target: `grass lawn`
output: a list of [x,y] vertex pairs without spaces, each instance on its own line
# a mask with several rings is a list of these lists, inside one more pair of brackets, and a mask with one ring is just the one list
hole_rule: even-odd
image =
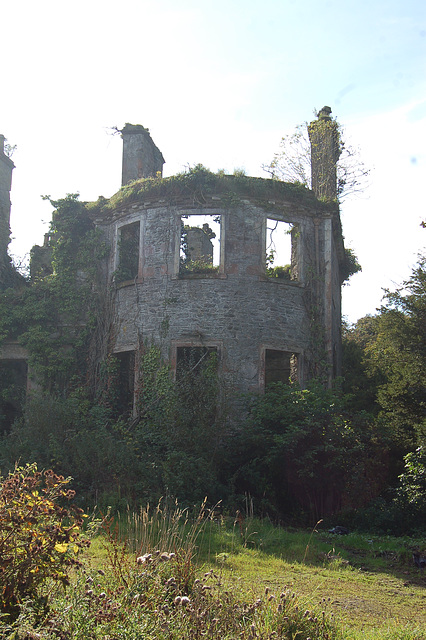
[[347,637],[378,637],[390,628],[409,629],[409,638],[426,638],[426,574],[414,566],[412,555],[414,549],[425,549],[426,541],[407,538],[379,537],[353,533],[343,536],[330,534],[319,526],[315,532],[289,531],[274,527],[270,523],[252,520],[240,530],[226,528],[215,523],[206,531],[200,545],[200,557],[208,564],[220,565],[225,580],[258,593],[269,587],[272,592],[277,594],[286,589],[294,590],[305,607],[322,607],[345,629]]
[[370,536],[356,533],[340,536],[328,533],[319,524],[314,531],[291,530],[273,526],[269,521],[250,519],[239,522],[232,519],[204,517],[190,520],[186,512],[177,508],[172,512],[158,508],[153,513],[127,514],[97,532],[92,527],[92,544],[82,555],[82,566],[70,572],[71,583],[65,590],[54,581],[47,581],[39,597],[23,603],[19,617],[13,621],[0,616],[0,638],[7,640],[240,640],[390,640],[426,640],[426,575],[413,565],[412,550],[424,552],[426,540]]

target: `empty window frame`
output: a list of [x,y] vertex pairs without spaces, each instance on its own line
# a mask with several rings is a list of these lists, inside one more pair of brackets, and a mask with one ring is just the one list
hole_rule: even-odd
[[298,381],[298,357],[296,353],[286,351],[270,349],[265,349],[264,358],[265,384],[265,389],[272,384],[278,382],[286,384],[290,384]]
[[179,275],[200,274],[208,275],[218,273],[221,265],[221,215],[204,215],[188,214],[180,216],[180,238],[179,271]]
[[133,410],[135,386],[135,351],[126,351],[114,354],[118,364],[117,371],[117,406],[118,414],[124,416],[130,416]]
[[268,277],[284,280],[298,280],[297,249],[298,230],[297,225],[272,218],[267,218],[266,225],[266,246],[265,250],[266,262],[266,273]]
[[203,439],[202,429],[209,424],[214,426],[217,415],[219,394],[218,375],[218,348],[211,346],[176,346],[176,390],[179,400],[180,414],[186,416],[191,427],[194,431],[193,437]]
[[117,283],[133,280],[138,277],[139,272],[140,250],[140,222],[138,221],[133,223],[123,226],[118,229],[117,253],[118,263],[115,273],[115,280]]
[[176,349],[176,380],[180,381],[186,378],[192,378],[195,376],[200,376],[207,373],[216,374],[218,367],[218,348],[213,346],[178,346]]
[[14,421],[22,415],[26,394],[28,369],[26,360],[4,360],[0,362],[0,387],[1,391],[0,398],[0,434],[9,432],[12,426]]

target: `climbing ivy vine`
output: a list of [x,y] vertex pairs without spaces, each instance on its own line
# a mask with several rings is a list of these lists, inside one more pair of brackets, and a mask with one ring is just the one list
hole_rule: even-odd
[[79,200],[77,194],[71,194],[60,200],[49,200],[55,208],[50,229],[50,247],[52,254],[52,273],[40,278],[36,276],[17,287],[2,292],[0,299],[0,339],[16,340],[29,351],[28,364],[45,390],[63,392],[72,385],[82,382],[87,375],[90,337],[97,321],[97,314],[103,306],[101,299],[106,295],[101,286],[100,268],[108,250],[90,219],[85,204]]

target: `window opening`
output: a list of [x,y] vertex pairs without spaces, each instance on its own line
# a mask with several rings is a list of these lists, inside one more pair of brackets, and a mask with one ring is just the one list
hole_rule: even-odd
[[118,249],[118,267],[115,273],[115,278],[116,282],[123,282],[129,280],[133,280],[138,276],[139,268],[140,225],[139,221],[121,227],[119,230]]
[[181,380],[187,377],[190,378],[196,376],[200,376],[204,374],[216,374],[218,366],[218,352],[217,347],[186,346],[182,347],[177,347],[176,354],[176,379]]
[[196,273],[203,274],[215,273],[219,272],[221,232],[220,215],[181,215],[181,222],[180,254],[179,269],[179,273],[182,274]]
[[268,218],[266,228],[266,272],[269,277],[278,278],[286,280],[297,280],[297,275],[295,249],[295,242],[297,235],[297,228],[293,224],[273,219]]
[[5,360],[0,362],[0,433],[8,433],[16,419],[21,417],[25,400],[27,383],[27,362],[24,360]]
[[297,381],[298,377],[297,372],[298,365],[297,358],[297,354],[290,352],[278,350],[266,349],[265,352],[265,388],[267,388],[270,384],[280,382],[286,384],[290,384]]
[[193,431],[191,439],[198,438],[202,441],[205,436],[204,431],[207,425],[215,425],[217,415],[219,394],[218,375],[218,347],[182,346],[176,348],[176,390],[179,401],[179,412],[181,416],[185,416]]
[[117,360],[118,364],[117,379],[117,402],[119,415],[129,416],[132,412],[133,408],[135,384],[135,355],[134,351],[127,351],[114,354],[114,356]]

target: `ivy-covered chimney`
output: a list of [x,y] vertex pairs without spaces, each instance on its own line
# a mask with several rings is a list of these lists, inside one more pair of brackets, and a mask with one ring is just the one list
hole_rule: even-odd
[[308,127],[308,131],[311,147],[311,187],[317,197],[324,200],[337,200],[337,162],[341,153],[339,143],[339,132],[337,122],[331,118],[331,107],[325,106],[319,111],[317,119],[310,123]]
[[140,125],[134,125],[127,123],[121,131],[123,142],[122,185],[127,185],[130,181],[144,178],[155,177],[158,175],[162,176],[163,165],[165,161],[161,152],[154,143],[150,135],[149,130]]
[[15,166],[13,162],[5,153],[4,147],[5,139],[4,135],[0,134],[0,262],[3,264],[7,258],[7,250],[10,238],[10,194],[13,168]]

